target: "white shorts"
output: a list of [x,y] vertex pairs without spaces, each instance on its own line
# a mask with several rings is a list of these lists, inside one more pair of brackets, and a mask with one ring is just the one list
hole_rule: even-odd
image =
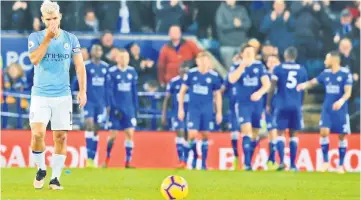
[[30,123],[40,122],[45,124],[46,127],[50,120],[51,122],[51,130],[72,130],[72,96],[53,97],[31,96],[30,110],[29,119]]

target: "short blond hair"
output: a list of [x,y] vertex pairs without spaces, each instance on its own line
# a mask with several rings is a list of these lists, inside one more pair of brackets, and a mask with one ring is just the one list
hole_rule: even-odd
[[42,4],[40,9],[41,13],[45,13],[49,14],[55,12],[59,12],[60,10],[60,8],[57,2],[53,2],[49,0],[44,0],[44,2]]
[[196,58],[206,57],[211,58],[211,53],[207,52],[209,51],[204,51],[204,50],[200,52],[196,55]]

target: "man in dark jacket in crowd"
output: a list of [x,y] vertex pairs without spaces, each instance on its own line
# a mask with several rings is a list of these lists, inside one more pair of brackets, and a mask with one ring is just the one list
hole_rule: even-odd
[[167,33],[169,29],[172,25],[177,25],[181,27],[182,19],[184,15],[184,7],[182,3],[178,0],[176,0],[164,1],[158,0],[154,2],[154,4],[153,8],[155,15],[155,31],[158,33]]

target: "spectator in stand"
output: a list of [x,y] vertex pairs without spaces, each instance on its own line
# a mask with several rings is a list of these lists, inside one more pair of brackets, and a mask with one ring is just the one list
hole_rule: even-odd
[[266,64],[268,59],[270,56],[274,56],[278,57],[279,52],[277,47],[273,46],[269,41],[267,41],[262,45],[261,54],[261,58],[260,60],[265,64]]
[[358,18],[360,15],[360,0],[356,0],[352,2],[354,3],[353,4],[349,6],[347,6],[347,9],[350,10],[351,14],[352,14],[353,18]]
[[158,61],[158,80],[162,87],[165,87],[168,82],[174,77],[178,75],[179,69],[180,64],[186,61],[189,61],[194,63],[194,59],[200,51],[196,44],[192,41],[183,39],[182,36],[181,30],[179,26],[170,26],[169,33],[170,41],[161,48]]
[[345,9],[341,12],[340,21],[340,25],[338,29],[337,29],[333,40],[336,44],[340,42],[340,40],[346,37],[348,38],[355,39],[360,37],[360,35],[357,36],[356,27],[354,27],[353,22],[353,17],[350,11],[351,10]]
[[31,16],[32,20],[33,18],[32,25],[32,30],[35,31],[40,31],[43,27],[43,25],[41,21],[41,16],[40,9],[39,9],[42,3],[41,1],[30,1],[29,4],[29,8]]
[[298,50],[299,54],[298,58],[302,61],[304,61],[307,59],[318,58],[322,55],[323,57],[323,46],[321,33],[325,30],[329,30],[331,26],[331,21],[328,17],[326,13],[322,9],[322,4],[316,1],[308,0],[301,1],[293,1],[291,5],[291,14],[295,21],[295,34],[294,32],[295,40],[295,45]]
[[109,54],[112,48],[114,48],[114,41],[113,34],[109,31],[105,31],[101,38],[100,44],[102,47],[103,51],[103,55],[102,60],[106,61],[108,63],[110,63],[110,61],[113,61],[108,59],[111,57]]
[[23,31],[27,29],[29,24],[28,7],[28,2],[24,1],[17,1],[13,3],[12,8],[11,24],[12,24],[11,28],[14,30]]
[[339,44],[339,51],[341,55],[341,64],[342,66],[347,68],[350,69],[351,72],[353,76],[354,83],[357,83],[359,79],[360,71],[360,63],[357,62],[357,58],[356,57],[352,52],[352,43],[350,39],[346,38],[345,38],[341,40]]
[[95,14],[94,10],[90,9],[85,12],[84,20],[82,21],[81,21],[80,25],[77,29],[77,30],[82,31],[86,31],[96,33],[99,31],[99,22]]
[[156,0],[153,7],[155,15],[155,31],[158,33],[165,33],[169,30],[171,26],[176,25],[182,27],[182,22],[184,14],[184,5],[178,0],[172,0],[168,1]]
[[140,55],[141,51],[140,47],[138,43],[135,42],[131,44],[129,49],[130,53],[130,60],[129,65],[133,67],[134,67],[137,72],[138,76],[138,91],[144,91],[144,84],[151,80],[152,80],[156,79],[153,77],[157,74],[155,74],[154,61],[153,61],[142,56]]
[[273,9],[270,13],[265,16],[263,20],[260,28],[261,32],[265,34],[267,40],[268,40],[279,49],[280,53],[283,54],[283,51],[288,47],[293,45],[294,38],[293,34],[294,28],[294,22],[293,18],[288,10],[286,10],[286,3],[282,0],[276,0],[273,4]]
[[153,32],[154,20],[154,14],[152,10],[153,1],[128,1],[127,4],[129,9],[130,21],[130,26],[131,32]]
[[216,23],[218,31],[218,38],[221,46],[220,51],[221,56],[224,66],[228,69],[232,64],[232,59],[239,49],[240,45],[247,41],[247,32],[251,26],[251,20],[250,20],[246,9],[242,6],[236,4],[236,0],[226,0],[226,2],[223,2],[219,7],[216,14]]
[[[210,37],[216,39],[217,37],[217,28],[215,22],[215,17],[214,13],[216,13],[220,3],[219,1],[194,1],[197,10],[196,21],[199,27],[198,28],[197,36],[202,39],[202,38],[206,38]],[[208,35],[209,31],[209,30],[210,28],[210,33],[212,34]]]

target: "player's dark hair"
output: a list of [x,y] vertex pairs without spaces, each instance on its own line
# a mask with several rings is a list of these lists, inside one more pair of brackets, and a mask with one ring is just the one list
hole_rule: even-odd
[[329,55],[333,57],[335,57],[339,59],[341,58],[340,53],[338,51],[334,50],[334,51],[329,52]]
[[109,30],[105,30],[102,35],[101,38],[103,38],[106,34],[110,34],[113,35],[113,33]]
[[292,46],[290,47],[289,47],[285,50],[284,54],[285,58],[292,60],[296,60],[298,55],[298,53],[297,48],[296,48]]
[[241,44],[240,52],[243,53],[245,49],[250,47],[253,48],[255,48],[247,43],[242,45]]

